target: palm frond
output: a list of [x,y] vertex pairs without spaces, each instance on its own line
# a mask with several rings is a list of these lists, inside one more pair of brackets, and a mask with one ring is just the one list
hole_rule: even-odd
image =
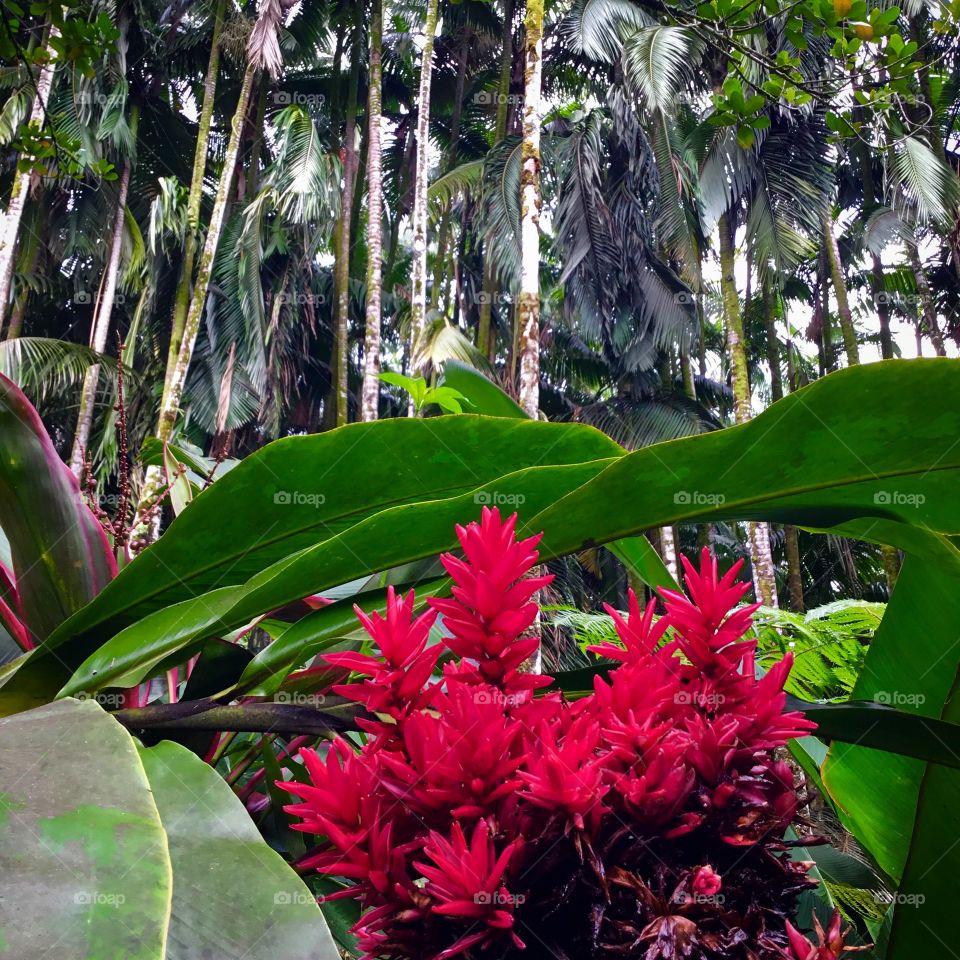
[[702,53],[702,43],[689,31],[682,27],[659,25],[642,28],[629,35],[624,43],[622,65],[628,87],[650,111],[668,112],[687,86],[692,85],[698,62]]
[[960,181],[954,171],[942,161],[919,136],[905,137],[894,147],[891,168],[892,179],[901,200],[916,211],[916,218],[922,222],[951,222],[960,200]]
[[467,198],[477,199],[482,194],[484,159],[476,159],[461,164],[444,174],[431,183],[428,188],[428,200],[432,216],[436,218],[445,211],[449,209],[456,199]]
[[580,53],[593,60],[605,63],[614,63],[620,57],[624,37],[637,29],[651,25],[654,21],[642,8],[627,0],[576,0],[572,9],[561,25],[561,33],[575,52]]

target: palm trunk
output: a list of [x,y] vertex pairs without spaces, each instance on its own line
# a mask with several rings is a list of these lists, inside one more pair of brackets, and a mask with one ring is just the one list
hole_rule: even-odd
[[[498,143],[505,137],[508,117],[508,104],[513,61],[512,32],[514,7],[513,0],[504,0],[504,13],[500,76],[499,80],[496,122],[494,144]],[[483,282],[480,304],[477,338],[478,349],[493,362],[496,354],[496,339],[492,330],[492,306],[496,284],[490,248],[492,237],[487,235],[484,247]]]
[[919,252],[915,240],[910,240],[905,245],[911,269],[914,275],[924,321],[925,331],[930,338],[936,352],[937,356],[944,357],[946,353],[942,334],[938,323],[936,308],[928,281],[919,257]]
[[[469,54],[470,37],[465,35],[460,45],[458,60],[458,69],[451,123],[450,143],[444,169],[445,173],[452,170],[456,164],[460,131],[461,127],[463,99]],[[431,295],[431,307],[437,309],[440,304],[441,289],[443,284],[445,260],[450,237],[451,222],[450,209],[444,212],[438,233],[437,254],[434,266],[433,289]],[[445,300],[445,307],[449,306],[449,301]]]
[[[30,185],[31,172],[15,172],[9,203],[0,223],[0,331],[2,331],[12,288],[17,240]],[[56,52],[50,45],[52,40],[59,38],[61,32],[51,24],[46,49],[48,58],[40,73],[36,88],[36,96],[33,102],[29,124],[38,129],[43,128],[57,64]]]
[[[119,183],[118,200],[110,251],[101,293],[97,301],[91,328],[90,345],[99,355],[104,352],[109,334],[121,259],[127,200],[131,173],[131,162],[128,158],[124,164]],[[80,479],[92,426],[96,392],[100,371],[99,364],[92,364],[85,372],[70,463],[70,469]]]
[[[766,334],[767,358],[771,373],[771,395],[774,402],[779,401],[784,395],[779,342],[776,335],[775,318],[775,298],[767,280],[763,284],[763,297]],[[787,569],[787,586],[791,608],[797,613],[805,610],[799,547],[798,531],[796,527],[788,524],[783,527],[785,554]]]
[[[721,286],[726,332],[726,342],[734,402],[734,417],[737,424],[743,423],[751,418],[749,374],[742,318],[735,277],[734,222],[727,212],[721,216],[718,226],[720,243]],[[778,606],[775,576],[770,545],[768,524],[762,522],[751,522],[747,525],[755,591],[757,600],[767,606],[774,607]]]
[[675,581],[679,582],[679,567],[677,553],[677,545],[676,528],[673,526],[663,526],[660,530],[661,557],[667,569]]
[[521,273],[517,318],[520,335],[520,366],[519,403],[531,418],[536,419],[539,414],[539,349],[540,343],[539,312],[539,226],[541,207],[540,174],[540,140],[541,126],[540,109],[542,70],[543,0],[527,0],[525,19],[524,62],[525,89],[523,111],[523,135],[521,149]]
[[348,422],[349,285],[352,215],[357,163],[356,140],[356,122],[360,59],[359,40],[360,32],[356,29],[351,49],[351,66],[345,122],[344,163],[344,186],[341,201],[341,209],[335,233],[337,245],[334,280],[335,310],[334,327],[335,361],[333,365],[335,372],[335,426],[342,426]]
[[418,113],[416,139],[416,174],[412,215],[411,311],[410,352],[413,373],[417,372],[417,362],[426,316],[427,236],[427,194],[429,175],[429,132],[431,83],[434,43],[438,17],[438,0],[428,0],[424,25],[425,39],[422,56],[418,101]]
[[363,421],[375,421],[378,416],[380,357],[382,224],[383,193],[382,174],[381,121],[382,74],[381,53],[383,21],[382,0],[372,0],[370,33],[368,108],[368,167],[367,271],[366,276],[367,294],[364,351],[364,372],[361,396],[361,417]]
[[[179,412],[182,395],[209,288],[213,265],[224,223],[234,178],[242,133],[253,83],[257,70],[251,61],[246,69],[232,121],[231,135],[226,150],[203,249],[200,258],[196,280],[185,323],[179,349],[172,368],[168,372],[161,400],[156,436],[164,443],[170,440]],[[155,513],[148,524],[144,519],[163,488],[162,469],[158,466],[151,466],[147,470],[137,509],[137,517],[131,547],[135,552],[152,542],[159,533],[159,515]]]
[[831,212],[825,209],[823,220],[824,241],[829,262],[835,297],[837,301],[839,318],[846,357],[849,366],[855,366],[860,362],[856,337],[845,279],[843,273],[837,241],[834,233]]
[[177,288],[175,292],[170,341],[165,376],[164,392],[169,391],[171,379],[176,369],[189,308],[200,223],[201,204],[203,195],[203,185],[219,67],[220,51],[220,39],[224,18],[225,0],[218,0],[215,15],[207,72],[205,77],[203,99],[198,124],[198,132],[187,204],[187,229]]

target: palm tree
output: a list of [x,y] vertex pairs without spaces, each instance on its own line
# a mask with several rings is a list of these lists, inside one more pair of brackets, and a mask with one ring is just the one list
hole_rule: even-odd
[[[283,19],[285,4],[289,6],[289,0],[264,0],[250,34],[247,45],[247,59],[237,103],[231,123],[231,134],[225,151],[216,193],[200,258],[195,282],[178,349],[171,368],[169,360],[158,417],[156,435],[162,443],[167,443],[172,437],[210,283],[213,267],[225,220],[251,92],[255,78],[262,68],[276,78],[282,67],[282,58],[276,33]],[[148,523],[146,518],[163,487],[163,474],[160,466],[150,466],[146,473],[138,505],[135,534],[131,539],[131,548],[137,550],[153,541],[159,533],[159,515]]]
[[540,344],[540,259],[539,255],[541,199],[540,174],[541,98],[544,14],[542,0],[527,0],[524,21],[524,77],[523,128],[521,154],[521,273],[517,307],[520,365],[518,393],[520,404],[530,417],[537,418],[539,414]]
[[[119,181],[117,203],[109,253],[102,283],[95,307],[90,337],[90,346],[97,354],[102,354],[107,345],[119,276],[125,226],[128,214],[127,201],[131,177],[132,161],[129,155],[124,161]],[[83,382],[70,462],[71,471],[79,478],[82,472],[93,422],[95,398],[100,369],[95,363],[86,372]],[[131,112],[130,127],[131,140],[135,143],[139,109],[136,105]]]
[[367,293],[364,350],[364,369],[361,396],[361,419],[367,422],[378,418],[379,394],[381,305],[383,196],[381,147],[382,67],[383,0],[372,0],[370,30],[368,105],[367,202],[367,268],[366,279]]
[[438,17],[438,0],[428,0],[424,24],[424,44],[422,52],[417,110],[415,177],[412,217],[412,249],[410,329],[410,356],[415,357],[420,349],[420,340],[425,326],[426,312],[427,247],[430,98],[434,43]]
[[[14,260],[20,226],[31,180],[30,170],[18,170],[15,174],[10,197],[0,228],[0,331],[3,330],[13,280]],[[54,43],[61,33],[55,24],[50,23],[47,31],[46,54],[40,74],[35,86],[35,93],[29,120],[30,126],[39,132],[45,125],[48,105],[58,61]]]

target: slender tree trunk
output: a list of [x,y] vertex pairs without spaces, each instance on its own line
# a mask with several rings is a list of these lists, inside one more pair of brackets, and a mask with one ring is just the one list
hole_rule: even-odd
[[679,567],[677,553],[677,539],[675,535],[675,527],[669,525],[660,528],[660,536],[661,556],[667,569],[675,581],[679,582]]
[[835,297],[837,301],[839,318],[846,357],[849,367],[859,364],[859,353],[846,284],[830,211],[826,210],[823,215],[824,241],[829,262]]
[[364,371],[361,399],[361,417],[363,421],[377,420],[378,414],[379,390],[382,265],[382,217],[383,203],[381,128],[382,69],[381,58],[383,19],[382,0],[372,0],[370,32],[368,106],[368,167],[367,273],[366,278],[367,292],[364,355]]
[[520,335],[520,370],[519,403],[531,418],[536,419],[539,414],[539,356],[540,338],[539,315],[539,227],[541,208],[540,173],[540,140],[541,126],[540,109],[542,70],[543,0],[527,0],[525,16],[524,65],[525,88],[523,110],[523,134],[521,150],[521,276],[517,318]]
[[[734,220],[726,213],[721,216],[718,226],[720,242],[721,285],[726,331],[726,343],[734,402],[734,417],[737,424],[743,423],[751,418],[749,373],[742,317],[735,279]],[[753,571],[756,599],[767,606],[776,607],[778,602],[768,525],[762,522],[750,522],[747,527]]]
[[170,389],[170,382],[176,369],[189,308],[197,246],[200,230],[200,216],[208,146],[212,122],[220,56],[220,39],[224,20],[225,0],[219,0],[215,11],[210,54],[204,85],[204,91],[198,123],[198,130],[187,207],[187,228],[177,288],[175,294],[164,389],[165,393]]
[[[126,206],[131,173],[131,162],[129,157],[124,164],[119,183],[118,199],[110,250],[103,285],[96,304],[91,328],[90,345],[99,355],[104,352],[109,334],[122,253]],[[99,380],[99,364],[92,364],[85,372],[70,463],[70,467],[75,476],[80,477],[92,426],[97,385]]]
[[263,149],[264,122],[270,82],[264,77],[259,84],[253,127],[253,137],[250,149],[249,164],[246,173],[246,195],[252,198],[256,195],[260,185],[260,166]]
[[431,83],[434,43],[438,17],[438,0],[428,0],[424,25],[425,39],[422,55],[419,90],[416,142],[416,174],[412,215],[411,323],[410,342],[411,369],[415,374],[418,368],[417,359],[421,346],[420,342],[426,321],[427,231],[427,194],[429,178],[429,131]]
[[942,334],[938,323],[936,309],[929,283],[920,260],[917,244],[913,239],[905,244],[910,265],[915,279],[926,332],[930,338],[936,352],[937,356],[944,357],[946,353]]
[[[450,144],[443,172],[449,172],[456,165],[462,117],[463,100],[471,39],[468,34],[462,38],[458,55],[458,69],[451,122]],[[450,211],[446,210],[441,220],[437,243],[437,254],[434,266],[433,288],[431,294],[431,307],[437,309],[440,304],[441,289],[444,285],[444,270],[451,225]],[[445,308],[449,301],[445,300]]]
[[[498,143],[505,137],[508,117],[508,105],[513,62],[512,33],[514,6],[513,0],[504,0],[504,14],[501,59],[501,68],[498,89],[497,111],[494,144]],[[484,251],[482,295],[480,301],[477,341],[478,349],[493,362],[496,354],[496,338],[492,330],[492,307],[496,285],[496,281],[490,249],[493,239],[489,233],[485,240]]]
[[[179,350],[172,369],[168,373],[161,400],[156,436],[164,443],[170,440],[180,409],[182,395],[209,288],[213,265],[225,219],[236,167],[242,133],[253,83],[257,70],[251,61],[246,69],[232,121],[231,135],[226,150],[205,240],[198,267],[197,276],[184,327]],[[160,467],[152,466],[147,469],[139,504],[131,546],[135,553],[154,540],[159,533],[159,515],[155,515],[151,523],[144,523],[145,515],[163,489],[163,475]]]
[[351,66],[345,122],[344,157],[344,186],[341,201],[341,209],[335,233],[337,245],[334,280],[335,312],[334,326],[335,362],[335,426],[342,426],[348,422],[349,286],[353,199],[357,167],[356,126],[360,56],[360,31],[356,28],[351,48]]
[[[764,280],[763,287],[764,319],[765,319],[767,356],[771,374],[771,395],[774,402],[779,401],[784,395],[779,342],[776,335],[775,310],[775,297],[768,281]],[[804,603],[798,534],[797,527],[788,524],[783,527],[785,554],[787,569],[787,585],[791,608],[796,612],[803,612],[805,608]]]
[[[874,255],[872,271],[872,289],[880,318],[881,348],[882,358],[887,359],[892,357],[892,341],[890,336],[889,317],[885,298],[877,295],[884,290],[883,273],[879,258]],[[842,307],[846,306],[847,323],[850,318],[849,306],[847,306],[847,294],[837,247],[832,231],[832,225],[824,227],[835,291],[841,315],[841,324],[845,324]],[[893,590],[899,570],[899,558],[896,550],[888,545],[881,545],[882,560],[889,589]],[[855,339],[852,334],[852,322],[849,323],[850,334],[849,339],[846,325],[843,332],[848,366],[857,366],[860,361]],[[872,196],[872,181],[868,186]]]
[[871,268],[872,288],[879,322],[880,332],[881,355],[883,359],[890,359],[894,358],[893,344],[890,323],[890,313],[887,301],[883,267],[879,256],[873,255]]
[[[15,172],[9,203],[0,223],[0,332],[3,328],[12,288],[17,240],[30,185],[31,172]],[[60,36],[59,30],[51,24],[49,31],[46,49],[48,58],[40,73],[36,88],[36,95],[33,102],[29,124],[39,130],[44,127],[47,108],[57,65],[56,52],[49,44]]]

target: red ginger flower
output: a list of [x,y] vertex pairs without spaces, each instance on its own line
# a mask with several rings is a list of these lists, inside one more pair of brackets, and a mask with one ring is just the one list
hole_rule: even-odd
[[389,894],[395,883],[404,876],[403,851],[394,844],[393,829],[396,824],[383,815],[383,793],[369,755],[356,754],[344,740],[336,738],[323,762],[314,750],[305,749],[300,752],[312,783],[282,782],[283,788],[301,799],[300,803],[285,806],[284,811],[303,818],[292,829],[326,836],[329,842],[322,851],[307,858],[300,865],[326,873],[350,878],[361,884],[370,900]]
[[836,909],[825,932],[818,918],[814,915],[815,930],[818,942],[814,944],[804,936],[787,920],[786,927],[789,943],[789,950],[783,950],[783,956],[789,960],[837,960],[848,953],[857,952],[872,949],[868,946],[849,947],[844,943],[850,931],[841,932],[841,917]]
[[432,912],[445,917],[470,922],[470,929],[450,947],[437,955],[436,960],[442,960],[470,950],[474,946],[486,946],[507,932],[516,946],[523,948],[524,944],[513,930],[515,897],[511,896],[503,882],[504,875],[521,842],[516,840],[507,845],[498,856],[486,822],[480,819],[475,825],[469,846],[460,823],[453,822],[450,840],[439,833],[432,832],[423,849],[432,863],[415,862],[415,866],[427,880],[425,891],[438,902]]
[[[836,934],[823,935],[816,948],[784,923],[799,892],[810,884],[803,865],[784,858],[782,841],[799,804],[790,768],[772,750],[814,726],[798,714],[784,713],[789,657],[758,681],[753,671],[754,642],[743,640],[753,607],[734,609],[748,587],[732,583],[737,567],[722,578],[706,553],[699,572],[685,562],[691,598],[665,591],[666,612],[655,625],[653,603],[642,613],[632,594],[626,619],[611,610],[620,642],[594,649],[621,664],[594,685],[593,695],[571,704],[555,693],[533,699],[530,691],[550,680],[520,672],[538,641],[524,635],[537,615],[533,596],[550,578],[521,579],[537,561],[536,538],[514,542],[515,516],[503,522],[496,510],[484,510],[481,522],[457,529],[465,559],[442,558],[456,584],[452,599],[433,601],[434,613],[413,619],[413,598],[389,594],[386,615],[361,618],[384,657],[331,654],[330,663],[362,674],[362,682],[337,691],[398,722],[366,724],[371,736],[357,757],[343,740],[335,742],[324,761],[305,753],[311,784],[282,784],[302,801],[287,808],[304,818],[299,828],[325,837],[305,864],[349,880],[365,911],[355,928],[362,951],[385,960],[447,960],[461,954],[515,960],[522,945],[514,931],[521,921],[532,933],[525,955],[531,960],[601,951],[706,960],[721,953],[730,960],[835,960]],[[435,613],[443,613],[448,646],[461,660],[447,667],[442,684],[430,680],[440,648],[425,646]],[[713,903],[722,881],[708,861],[723,866],[723,905]],[[530,903],[507,892],[521,878]]]
[[665,589],[659,591],[664,600],[669,623],[675,630],[677,646],[697,669],[709,675],[736,670],[745,657],[749,657],[755,648],[755,641],[736,643],[750,627],[752,615],[759,603],[734,609],[749,589],[749,583],[735,583],[744,561],[736,562],[722,578],[718,577],[717,560],[704,548],[701,555],[701,568],[699,573],[685,557],[681,557],[685,572],[685,582],[689,598],[682,593]]
[[464,560],[449,554],[442,555],[441,562],[455,583],[451,599],[430,599],[431,608],[442,614],[449,635],[444,641],[449,650],[465,660],[445,674],[459,682],[490,684],[507,692],[532,690],[549,684],[552,678],[518,671],[520,666],[538,650],[539,640],[535,637],[520,639],[536,620],[539,607],[530,599],[554,578],[550,575],[521,579],[537,562],[538,554],[535,548],[543,534],[520,541],[515,540],[516,513],[503,522],[498,509],[483,507],[481,522],[455,528],[464,553]]
[[335,692],[361,703],[371,712],[388,714],[397,720],[426,705],[433,691],[426,683],[434,669],[441,650],[440,646],[426,647],[429,633],[437,614],[431,610],[413,619],[414,594],[413,590],[404,598],[397,595],[392,586],[388,588],[385,617],[376,612],[368,616],[358,606],[354,607],[358,618],[380,652],[380,657],[351,652],[327,654],[323,658],[331,665],[349,669],[370,678],[360,684],[352,683],[333,687]]
[[589,715],[576,719],[558,741],[558,730],[546,721],[542,722],[533,748],[519,777],[525,784],[524,798],[535,806],[564,814],[571,824],[579,830],[586,830],[586,820],[590,821],[590,832],[596,831],[603,809],[601,801],[607,789],[603,782],[605,757],[598,752],[600,730],[598,725]]
[[697,868],[694,874],[691,886],[694,896],[705,897],[712,897],[719,893],[722,888],[722,879],[709,864]]
[[459,819],[479,817],[495,812],[497,802],[517,789],[521,783],[515,773],[524,760],[519,741],[522,725],[505,714],[499,690],[455,684],[450,690],[435,697],[431,712],[419,712],[408,717],[404,732],[405,752],[386,750],[380,756],[384,786],[413,810],[428,817],[440,812]]
[[638,599],[631,588],[628,592],[628,618],[624,619],[620,613],[609,604],[604,604],[604,608],[614,621],[614,625],[622,646],[610,643],[588,646],[588,651],[625,664],[635,664],[647,662],[670,623],[665,617],[654,623],[655,603],[649,603],[645,611],[641,613]]

